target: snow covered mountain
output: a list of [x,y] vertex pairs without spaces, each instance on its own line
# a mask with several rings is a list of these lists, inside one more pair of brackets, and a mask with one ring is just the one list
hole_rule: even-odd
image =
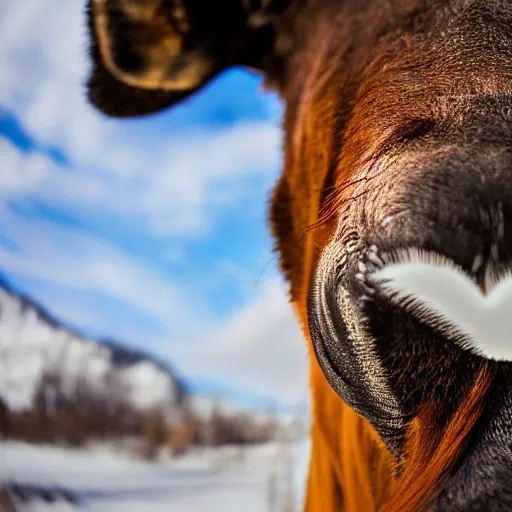
[[184,389],[178,378],[167,366],[148,355],[113,342],[90,339],[61,324],[40,306],[24,295],[16,293],[6,280],[0,277],[0,399],[12,411],[31,410],[37,394],[44,384],[46,400],[51,402],[57,395],[62,399],[72,401],[76,398],[78,390],[86,390],[89,396],[106,397],[116,403],[142,411],[157,409],[170,419],[182,412],[185,396]]

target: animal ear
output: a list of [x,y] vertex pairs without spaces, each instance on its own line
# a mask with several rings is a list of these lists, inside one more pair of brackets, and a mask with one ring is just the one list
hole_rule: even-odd
[[138,116],[158,111],[177,103],[199,89],[212,78],[231,65],[241,65],[260,69],[273,44],[273,27],[261,16],[264,0],[229,0],[215,1],[193,0],[89,0],[88,17],[93,65],[88,84],[88,95],[91,102],[107,115],[122,117]]

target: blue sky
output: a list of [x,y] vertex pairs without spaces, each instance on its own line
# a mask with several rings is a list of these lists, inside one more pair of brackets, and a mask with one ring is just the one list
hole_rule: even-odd
[[83,2],[70,0],[4,0],[5,9],[0,22],[0,213],[0,270],[19,288],[33,296],[59,318],[92,336],[110,337],[167,358],[196,388],[226,390],[245,400],[268,399],[290,407],[304,400],[306,392],[305,346],[287,300],[286,287],[278,273],[266,222],[268,196],[281,167],[281,102],[273,95],[262,91],[260,78],[242,70],[229,70],[188,101],[170,111],[143,119],[124,121],[106,119],[85,102],[83,84],[87,69]]

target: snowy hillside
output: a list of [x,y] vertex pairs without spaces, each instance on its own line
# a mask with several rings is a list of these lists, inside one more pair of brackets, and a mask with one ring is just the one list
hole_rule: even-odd
[[170,418],[179,413],[184,397],[183,389],[175,375],[166,367],[145,354],[125,348],[120,345],[86,338],[61,325],[39,306],[26,297],[16,294],[4,280],[0,280],[0,398],[12,412],[31,409],[40,386],[45,386],[45,401],[50,402],[58,398],[72,402],[76,398],[78,389],[86,390],[89,395],[100,397],[108,396],[110,400],[142,411],[157,408]]

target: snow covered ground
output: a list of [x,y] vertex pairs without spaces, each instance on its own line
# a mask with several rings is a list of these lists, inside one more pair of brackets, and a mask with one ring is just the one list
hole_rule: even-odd
[[0,442],[0,479],[27,485],[35,485],[49,488],[58,487],[74,493],[78,501],[77,505],[61,502],[47,504],[38,499],[17,507],[18,511],[25,512],[122,512],[148,511],[155,512],[200,512],[204,511],[225,512],[300,512],[309,456],[309,442],[305,440],[291,444],[277,443],[243,449],[231,447],[192,451],[183,457],[151,464],[118,455],[103,449],[76,451],[52,447],[37,447],[17,442]]

